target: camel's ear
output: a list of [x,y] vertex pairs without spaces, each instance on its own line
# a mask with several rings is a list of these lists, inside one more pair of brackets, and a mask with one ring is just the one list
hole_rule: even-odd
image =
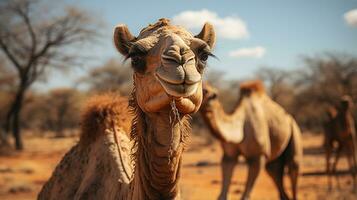
[[214,30],[213,25],[212,25],[209,23],[205,23],[200,33],[197,35],[195,37],[200,39],[206,42],[210,47],[212,49],[214,46],[216,39],[215,31]]
[[131,45],[131,43],[135,41],[136,39],[130,32],[127,26],[123,24],[122,24],[115,26],[114,35],[114,43],[118,51],[125,56],[127,56],[129,52]]

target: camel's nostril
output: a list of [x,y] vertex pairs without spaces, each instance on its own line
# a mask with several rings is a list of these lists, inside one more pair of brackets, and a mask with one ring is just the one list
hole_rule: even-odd
[[165,62],[171,62],[179,64],[181,64],[182,60],[182,56],[178,53],[177,52],[172,50],[167,50],[169,51],[164,52],[161,57],[164,63]]
[[173,84],[180,84],[184,83],[185,78],[185,74],[184,70],[181,66],[177,64],[173,65],[172,62],[168,62],[168,63],[163,62],[163,66],[158,67],[156,71],[157,76],[167,82]]
[[180,54],[183,58],[185,56],[183,55],[189,54],[190,50],[190,49],[186,47],[182,47],[181,49],[180,47]]
[[172,45],[165,50],[161,56],[163,60],[165,60],[175,62],[180,65],[182,65],[189,61],[194,54],[193,53],[188,46],[180,45],[174,44],[176,45]]

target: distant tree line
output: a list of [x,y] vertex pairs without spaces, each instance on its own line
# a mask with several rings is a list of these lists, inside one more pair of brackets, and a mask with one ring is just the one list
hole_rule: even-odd
[[[341,96],[350,94],[355,104],[357,103],[357,56],[344,54],[336,53],[323,53],[318,55],[302,57],[302,66],[289,70],[272,67],[262,67],[250,78],[255,79],[262,79],[265,83],[266,89],[271,98],[282,106],[297,119],[300,126],[305,130],[310,130],[316,132],[322,132],[322,123],[327,119],[327,111],[330,107],[338,105]],[[211,82],[214,86],[218,87],[220,93],[218,96],[227,112],[231,111],[235,105],[239,95],[239,83],[244,80],[225,80],[223,72],[212,71],[208,73],[207,80]],[[357,119],[357,105],[355,105],[354,112],[355,119]]]
[[[328,107],[337,106],[342,95],[350,95],[355,103],[357,102],[357,56],[335,53],[327,53],[316,56],[307,56],[303,58],[304,67],[289,71],[266,68],[258,73],[258,77],[264,80],[268,85],[269,92],[273,99],[286,108],[289,112],[293,114],[302,128],[310,130],[321,131],[322,122],[326,120]],[[357,120],[357,106],[354,106],[354,116]]]
[[[38,91],[32,88],[33,83],[43,80],[50,79],[50,70],[67,71],[80,64],[82,58],[74,52],[88,42],[93,42],[99,35],[98,30],[99,26],[87,12],[74,7],[57,7],[62,9],[51,13],[42,0],[6,0],[0,2],[0,145],[7,143],[11,132],[17,149],[22,149],[21,129],[27,129],[41,136],[48,131],[55,132],[56,138],[65,136],[67,130],[76,129],[80,122],[81,107],[87,98],[95,93],[116,92],[128,97],[132,89],[132,71],[127,63],[116,59],[111,59],[101,65],[89,70],[87,74],[79,79],[76,84],[82,86],[80,91],[77,87],[69,88],[57,88],[46,91]],[[303,66],[289,70],[272,67],[261,67],[252,78],[257,79],[262,79],[271,98],[280,104],[295,117],[300,125],[304,130],[321,131],[321,126],[326,117],[328,107],[336,105],[340,97],[345,94],[350,95],[355,103],[357,102],[357,56],[337,53],[325,53],[318,55],[309,55],[302,58]],[[229,112],[235,104],[239,95],[239,83],[243,80],[225,80],[225,73],[221,71],[208,71],[206,78],[213,85],[219,89],[219,97],[225,109]],[[194,127],[204,127],[199,115],[193,115]],[[355,106],[353,115],[357,118],[357,106]]]
[[[80,86],[81,90],[76,87],[68,88],[56,88],[45,91],[38,91],[34,89],[30,89],[26,94],[23,100],[23,106],[21,114],[21,123],[20,128],[33,131],[37,135],[43,135],[49,131],[54,132],[54,137],[61,137],[66,136],[66,130],[78,129],[80,123],[81,107],[89,96],[96,94],[111,92],[115,92],[124,96],[129,96],[132,89],[132,80],[131,82],[132,71],[127,64],[119,60],[111,59],[102,65],[89,70],[87,74],[79,78],[75,85]],[[9,68],[4,65],[0,65],[0,80],[0,124],[3,128],[6,121],[6,115],[11,107],[11,103],[15,97],[16,85],[13,81],[16,81],[16,76],[6,70]],[[1,138],[7,137],[2,130]]]
[[[357,102],[357,56],[334,54],[324,54],[317,56],[303,58],[304,67],[287,70],[270,67],[263,67],[251,78],[264,80],[267,91],[271,98],[280,104],[297,119],[300,126],[305,130],[316,132],[321,132],[322,123],[326,120],[328,108],[337,104],[341,96],[347,94],[351,96],[354,102]],[[127,97],[130,93],[132,88],[131,78],[132,73],[128,65],[120,60],[112,59],[102,65],[88,71],[87,75],[80,78],[77,83],[85,89],[67,88],[57,88],[44,92],[31,90],[25,95],[23,112],[21,114],[22,121],[21,128],[32,130],[41,136],[48,131],[54,132],[56,137],[64,137],[66,130],[78,129],[80,120],[81,107],[90,95],[108,92],[116,92]],[[219,89],[219,98],[227,112],[232,110],[239,96],[239,83],[243,80],[228,80],[224,78],[224,72],[218,71],[208,71],[208,75],[204,78]],[[14,95],[12,87],[13,77],[11,73],[5,73],[9,76],[0,76],[1,85],[0,90],[0,123],[6,119],[6,112]],[[199,115],[193,115],[194,127],[205,127]],[[354,115],[357,119],[357,106],[354,106]],[[1,66],[0,71],[5,69]]]

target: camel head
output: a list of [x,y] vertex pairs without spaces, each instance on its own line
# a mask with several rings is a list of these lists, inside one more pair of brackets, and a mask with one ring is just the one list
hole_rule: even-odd
[[216,88],[215,88],[207,82],[206,81],[203,85],[203,99],[202,104],[200,110],[204,112],[208,112],[212,110],[210,109],[214,109],[214,102],[218,102],[218,92]]
[[353,106],[353,101],[351,97],[347,95],[345,95],[341,97],[340,102],[340,107],[341,111],[346,112],[350,110]]
[[134,74],[133,76],[135,89],[134,94],[140,108],[147,113],[170,109],[170,104],[174,102],[179,112],[185,114],[196,112],[200,106],[202,99],[202,74],[206,65],[207,60],[210,55],[215,42],[215,33],[212,25],[206,23],[201,31],[198,35],[194,36],[182,27],[171,25],[168,19],[161,19],[157,22],[141,30],[140,34],[136,37],[131,34],[126,25],[119,25],[115,28],[114,35],[114,42],[117,49],[125,58],[130,58]]

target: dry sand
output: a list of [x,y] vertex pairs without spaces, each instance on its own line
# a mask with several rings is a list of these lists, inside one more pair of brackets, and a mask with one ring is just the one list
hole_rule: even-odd
[[[50,176],[54,168],[66,151],[77,141],[77,137],[64,138],[60,139],[46,138],[26,137],[26,150],[20,153],[16,153],[12,155],[0,157],[0,200],[15,199],[34,199],[44,183]],[[190,200],[202,199],[206,200],[215,199],[219,195],[221,181],[219,161],[222,153],[218,142],[208,145],[206,141],[196,136],[191,138],[190,148],[184,153],[181,185],[183,198]],[[340,172],[340,189],[336,188],[329,192],[327,189],[327,179],[324,173],[325,165],[323,152],[321,148],[322,140],[321,136],[309,134],[303,134],[304,152],[304,156],[299,188],[299,199],[337,199],[357,199],[357,194],[352,192],[352,181],[350,177],[347,173],[347,163],[345,158],[341,159],[338,168]],[[251,200],[273,200],[278,199],[278,194],[274,186],[272,181],[266,173],[262,172],[259,176],[251,196]],[[240,164],[236,167],[229,195],[229,199],[239,199],[244,187],[247,171],[247,169],[243,159],[240,159]],[[290,191],[289,179],[285,179],[285,186]]]

